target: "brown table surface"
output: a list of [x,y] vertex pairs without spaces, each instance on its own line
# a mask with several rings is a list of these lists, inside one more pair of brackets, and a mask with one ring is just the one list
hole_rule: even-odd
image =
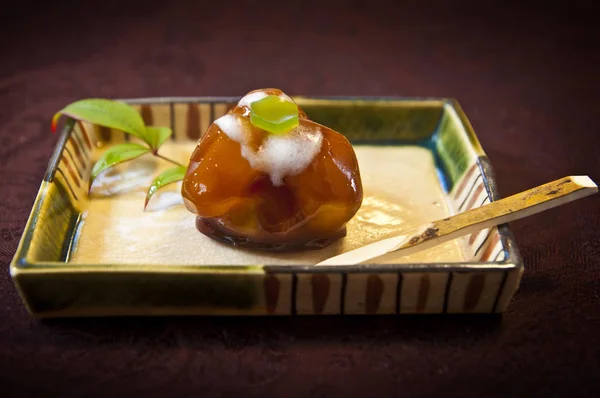
[[49,132],[50,116],[63,105],[85,96],[113,97],[239,95],[257,87],[278,86],[290,94],[440,96],[456,97],[462,104],[494,166],[501,194],[505,196],[566,175],[585,174],[600,182],[600,57],[594,1],[518,6],[518,2],[496,2],[486,10],[484,2],[413,2],[401,5],[390,2],[295,2],[276,12],[267,2],[213,2],[209,4],[137,1],[103,2],[53,2],[35,7],[25,0],[3,10],[0,73],[0,260],[4,270],[0,275],[0,396],[117,396],[293,396],[436,396],[598,396],[600,369],[600,205],[599,195],[512,224],[526,267],[522,287],[504,316],[352,318],[216,319],[199,318],[107,319],[36,321],[26,313],[9,277],[8,268],[57,138]]

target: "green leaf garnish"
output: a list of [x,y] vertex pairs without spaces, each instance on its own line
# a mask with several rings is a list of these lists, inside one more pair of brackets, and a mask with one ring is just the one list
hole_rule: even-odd
[[93,182],[98,175],[104,171],[116,165],[136,158],[152,151],[151,148],[135,143],[126,143],[117,145],[106,150],[99,160],[94,165],[91,172],[89,187],[91,188]]
[[163,127],[149,126],[145,129],[150,140],[149,144],[155,149],[159,149],[162,144],[172,135],[172,130],[167,127]]
[[250,106],[250,119],[252,124],[271,133],[278,134],[286,133],[291,130],[299,124],[299,112],[297,106],[293,103],[277,96],[270,95],[262,99],[251,103]]
[[55,130],[57,122],[61,115],[66,115],[78,120],[86,121],[95,124],[122,131],[133,135],[152,145],[148,131],[140,114],[131,106],[123,102],[105,99],[91,98],[73,102],[55,114],[52,121],[52,126]]
[[185,166],[176,166],[176,167],[168,169],[155,178],[147,192],[144,208],[146,208],[151,197],[161,188],[167,185],[184,179],[187,169]]

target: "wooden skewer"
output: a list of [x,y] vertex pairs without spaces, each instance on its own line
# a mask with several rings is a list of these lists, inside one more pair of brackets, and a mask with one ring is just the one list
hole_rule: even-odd
[[377,263],[393,256],[413,254],[418,251],[427,249],[465,235],[532,215],[567,203],[590,195],[598,191],[597,185],[587,176],[570,176],[544,184],[500,200],[461,213],[408,230],[401,235],[385,239],[330,258],[317,264],[317,266],[330,265],[353,265],[367,262]]

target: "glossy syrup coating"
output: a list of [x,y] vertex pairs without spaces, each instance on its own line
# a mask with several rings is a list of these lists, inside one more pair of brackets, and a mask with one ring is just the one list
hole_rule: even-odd
[[[277,170],[253,167],[248,159],[264,149],[269,133],[252,125],[249,120],[249,106],[244,105],[244,99],[252,95],[251,100],[262,94],[285,96],[280,90],[269,89],[250,92],[228,114],[229,120],[234,120],[240,128],[234,134],[217,121],[209,127],[191,157],[182,188],[182,193],[187,209],[197,215],[197,227],[203,233],[215,239],[243,247],[273,250],[294,250],[308,248],[320,248],[345,235],[345,225],[355,214],[361,206],[363,196],[362,185],[357,160],[352,146],[343,135],[310,120],[303,111],[299,109],[299,131],[316,132],[321,137],[320,146],[315,148],[315,155],[300,170],[277,177]],[[240,145],[240,130],[245,140]]]

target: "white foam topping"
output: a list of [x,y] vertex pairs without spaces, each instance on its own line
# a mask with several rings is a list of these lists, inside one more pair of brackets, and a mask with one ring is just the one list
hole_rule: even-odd
[[225,115],[215,120],[214,122],[220,129],[223,132],[233,140],[240,143],[247,142],[247,134],[244,130],[244,126],[242,126],[241,121],[237,115],[231,114],[225,114]]
[[214,122],[220,130],[233,140],[241,144],[241,155],[249,162],[252,168],[268,174],[274,186],[282,186],[284,176],[299,174],[308,167],[320,150],[323,138],[320,128],[308,129],[302,126],[298,126],[288,133],[280,135],[269,134],[257,151],[248,145],[250,135],[249,126],[245,126],[246,121],[243,117],[231,114],[226,114]]
[[[270,95],[263,91],[258,91],[246,95],[239,100],[238,105],[239,106],[243,106],[250,107],[251,103],[262,99]],[[293,102],[290,97],[282,93],[277,97],[287,100],[291,102]]]

